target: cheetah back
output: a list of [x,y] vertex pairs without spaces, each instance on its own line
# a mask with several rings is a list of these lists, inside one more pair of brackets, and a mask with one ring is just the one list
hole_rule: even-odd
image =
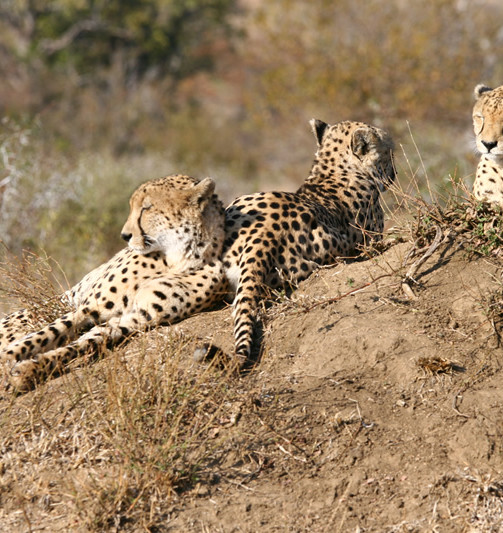
[[263,284],[276,287],[286,281],[296,283],[305,278],[318,266],[332,263],[339,257],[355,256],[359,245],[369,238],[379,238],[383,228],[383,213],[380,203],[380,192],[390,185],[395,177],[392,154],[393,145],[390,136],[382,130],[359,122],[344,122],[331,126],[321,121],[311,121],[318,145],[315,160],[310,173],[304,184],[294,193],[270,192],[240,197],[226,209],[226,239],[224,245],[223,258],[226,275],[235,294],[234,304],[236,355],[245,360],[250,354],[253,329]]

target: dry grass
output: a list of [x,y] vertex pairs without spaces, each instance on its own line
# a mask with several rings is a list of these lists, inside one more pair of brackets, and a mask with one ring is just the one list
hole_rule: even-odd
[[21,308],[28,308],[36,319],[33,327],[40,326],[52,321],[67,310],[67,305],[61,296],[68,288],[63,271],[55,261],[46,255],[39,255],[25,250],[20,257],[3,250],[3,260],[0,264],[0,309],[4,308],[7,312]]
[[40,387],[16,402],[5,403],[0,416],[0,447],[2,458],[0,465],[0,502],[4,513],[10,517],[18,515],[18,522],[30,525],[33,514],[37,523],[57,523],[58,514],[64,514],[65,525],[74,521],[90,531],[100,531],[133,523],[145,530],[152,530],[158,523],[167,519],[166,508],[176,499],[178,492],[195,487],[200,480],[210,483],[217,470],[222,441],[218,429],[229,421],[226,414],[233,395],[232,378],[213,365],[205,367],[187,363],[185,349],[187,340],[175,335],[159,333],[133,343],[131,349],[114,351],[104,362],[88,366]]
[[[19,398],[6,395],[0,399],[0,530],[32,530],[33,525],[49,524],[52,530],[60,519],[65,529],[73,523],[86,531],[101,531],[133,523],[145,530],[153,530],[158,523],[166,520],[166,509],[182,491],[195,487],[201,480],[210,484],[218,469],[219,455],[223,440],[219,428],[233,423],[227,413],[236,396],[232,374],[214,362],[204,366],[192,362],[187,356],[190,340],[165,329],[137,338],[127,348],[110,352],[106,360],[95,364],[76,362],[70,366],[71,373],[41,385],[33,392]],[[45,257],[25,253],[22,259],[11,258],[0,265],[2,283],[0,288],[7,303],[27,307],[34,318],[32,328],[46,323],[62,313],[65,306],[60,297],[62,289],[55,278],[60,276],[57,265]]]
[[[456,238],[461,246],[469,252],[477,255],[494,256],[500,255],[503,242],[503,225],[500,208],[477,200],[472,194],[465,180],[455,175],[449,175],[442,188],[438,187],[438,181],[430,179],[424,162],[412,134],[409,130],[411,139],[416,151],[415,157],[420,161],[420,170],[414,170],[407,154],[402,152],[407,167],[399,169],[402,174],[406,174],[408,179],[393,185],[390,192],[392,200],[387,207],[387,212],[394,225],[389,232],[391,236],[396,236],[401,240],[412,241],[417,249],[430,245],[435,238],[439,229],[445,241]],[[401,183],[407,183],[406,189]]]

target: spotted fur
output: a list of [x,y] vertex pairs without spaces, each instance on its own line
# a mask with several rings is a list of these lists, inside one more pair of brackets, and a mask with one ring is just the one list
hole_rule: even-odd
[[10,342],[0,355],[10,370],[10,382],[19,391],[28,390],[40,377],[62,372],[69,361],[90,351],[95,351],[105,344],[114,344],[141,330],[163,324],[170,324],[209,307],[222,299],[225,286],[220,258],[224,239],[224,212],[222,204],[214,193],[215,183],[209,177],[201,181],[180,174],[148,182],[137,189],[130,199],[130,214],[122,230],[122,237],[130,244],[109,261],[91,272],[66,294],[74,309],[42,329],[15,341],[15,329],[26,320],[26,312],[15,313],[4,319],[3,338]]
[[[132,196],[130,216],[123,229],[123,236],[131,246],[85,277],[69,294],[76,309],[42,330],[9,345],[2,357],[12,363],[12,382],[20,390],[27,388],[41,375],[61,371],[71,359],[108,341],[117,342],[134,332],[158,324],[169,324],[220,300],[227,289],[234,294],[235,361],[242,364],[250,355],[260,301],[265,286],[274,288],[302,281],[318,266],[333,263],[337,258],[354,256],[366,239],[379,239],[383,230],[383,215],[379,194],[395,180],[391,137],[383,130],[357,122],[342,122],[332,126],[315,119],[311,123],[318,147],[310,174],[303,185],[295,192],[264,192],[238,198],[225,210],[225,242],[221,204],[212,193],[214,185],[210,179],[197,184],[192,178],[177,176],[145,184]],[[66,344],[83,326],[92,326],[89,332]]]
[[226,210],[226,236],[223,253],[224,268],[231,289],[234,293],[234,328],[236,357],[243,362],[250,356],[258,309],[264,286],[275,288],[287,283],[297,283],[305,278],[317,267],[335,262],[337,258],[353,256],[358,253],[358,247],[368,239],[379,239],[383,230],[383,213],[380,203],[380,194],[395,178],[392,154],[393,143],[390,136],[382,130],[359,122],[342,122],[331,126],[319,120],[312,120],[311,124],[317,141],[317,151],[311,171],[304,184],[295,192],[263,192],[238,198]]
[[36,318],[31,310],[27,309],[22,309],[8,315],[0,320],[0,352],[7,346],[16,340],[22,338],[29,332],[35,330]]
[[473,191],[474,195],[477,199],[497,204],[503,207],[503,86],[492,89],[483,85],[477,85],[474,92],[476,100],[473,110],[473,122],[477,148],[481,155],[480,161],[477,168]]

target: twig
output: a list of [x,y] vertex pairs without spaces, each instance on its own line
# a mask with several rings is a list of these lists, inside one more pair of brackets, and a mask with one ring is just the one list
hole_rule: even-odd
[[230,483],[240,487],[246,490],[251,492],[255,492],[255,489],[249,487],[245,485],[240,482],[230,479],[226,479],[226,481]]
[[336,302],[350,295],[360,291],[370,286],[379,280],[384,278],[391,277],[395,274],[393,273],[389,273],[387,274],[383,274],[366,283],[355,288],[341,295],[324,300],[317,302],[313,304],[308,307],[304,307],[303,312],[308,312],[317,306]]
[[[260,423],[270,431],[283,440],[285,443],[294,447],[299,451],[304,454],[307,455],[306,451],[296,444],[282,435],[277,431],[269,424],[261,418],[259,414],[255,413]],[[280,447],[281,447],[277,442],[276,444]]]
[[282,452],[296,460],[301,462],[306,463],[308,462],[306,458],[299,457],[294,455],[282,446],[281,444],[277,443],[276,444],[277,446]]
[[458,410],[457,403],[458,398],[460,395],[461,391],[459,391],[454,395],[453,400],[452,407],[456,414],[457,414],[462,417],[467,418],[471,418],[470,416],[462,413]]
[[419,268],[435,251],[439,247],[442,242],[442,231],[439,226],[436,226],[436,234],[434,239],[432,243],[428,248],[424,254],[412,264],[407,272],[403,281],[402,282],[402,289],[407,297],[410,299],[415,299],[417,298],[412,289],[410,285],[411,282],[417,283],[414,278]]

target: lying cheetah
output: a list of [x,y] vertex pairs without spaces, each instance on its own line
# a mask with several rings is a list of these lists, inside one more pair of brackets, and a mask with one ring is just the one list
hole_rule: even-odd
[[[88,275],[70,293],[76,309],[42,330],[10,344],[3,356],[13,364],[11,381],[18,390],[28,389],[40,375],[61,371],[69,360],[108,341],[117,342],[135,331],[159,324],[168,324],[212,305],[227,291],[235,294],[234,305],[235,362],[243,363],[250,355],[260,298],[266,285],[275,288],[287,283],[298,283],[320,265],[332,263],[336,258],[355,255],[359,246],[368,238],[379,239],[383,229],[383,213],[380,203],[380,193],[395,180],[391,137],[380,129],[357,122],[342,122],[332,126],[315,119],[311,123],[319,146],[310,175],[296,193],[271,192],[239,197],[225,211],[225,238],[222,255],[223,263],[218,261],[223,239],[223,217],[221,205],[213,194],[214,183],[208,179],[198,183],[183,175],[147,183],[132,196],[130,216],[123,229],[123,236],[131,246]],[[59,347],[85,325],[94,326],[90,331],[68,345]]]
[[503,208],[503,86],[492,89],[483,85],[477,85],[474,92],[476,100],[473,110],[473,122],[477,148],[482,155],[478,165],[473,190],[474,196],[478,199],[498,204]]
[[[2,360],[10,367],[10,381],[17,391],[29,390],[38,378],[62,371],[69,361],[90,350],[95,350],[104,343],[117,343],[133,333],[155,325],[170,324],[211,306],[222,299],[225,285],[220,257],[224,238],[224,212],[222,204],[214,193],[215,182],[209,178],[199,181],[184,175],[174,175],[145,183],[134,192],[130,201],[130,214],[122,230],[122,236],[130,245],[116,254],[111,260],[92,271],[66,294],[74,309],[40,330],[16,340],[18,326],[29,319],[28,312],[18,312],[8,316],[0,324],[0,345],[3,349]],[[92,328],[79,337],[79,333],[85,328]]]
[[243,362],[249,357],[263,286],[278,287],[285,282],[296,283],[304,279],[318,266],[333,263],[337,257],[355,256],[359,246],[368,238],[380,238],[383,228],[383,213],[380,203],[380,193],[395,180],[392,151],[393,144],[390,136],[382,130],[359,122],[342,122],[331,126],[319,120],[312,120],[311,125],[317,141],[317,150],[311,172],[303,185],[295,192],[263,192],[238,198],[226,209],[225,238],[223,257],[225,272],[231,291],[235,293],[234,304],[234,330],[236,357]]

